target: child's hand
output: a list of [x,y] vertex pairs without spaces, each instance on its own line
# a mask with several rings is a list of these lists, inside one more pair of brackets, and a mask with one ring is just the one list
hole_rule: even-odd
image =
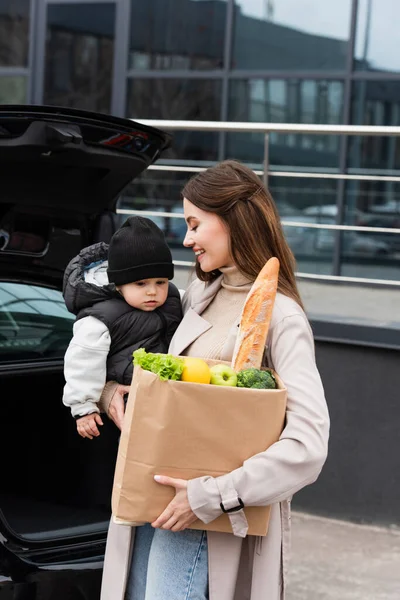
[[93,413],[92,414],[86,415],[76,420],[77,430],[81,437],[86,438],[93,439],[94,435],[96,437],[100,435],[97,425],[103,425],[103,422],[99,413]]

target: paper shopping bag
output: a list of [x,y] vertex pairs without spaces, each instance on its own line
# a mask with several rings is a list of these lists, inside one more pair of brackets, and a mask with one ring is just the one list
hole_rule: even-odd
[[[245,460],[266,449],[278,440],[284,426],[287,391],[276,373],[272,372],[276,378],[279,390],[260,390],[176,381],[161,381],[157,375],[135,366],[118,452],[112,496],[112,511],[115,522],[132,524],[154,521],[162,512],[174,496],[174,489],[156,483],[153,478],[155,474],[190,479],[206,475],[217,477],[240,467]],[[245,512],[249,526],[248,535],[267,535],[270,507],[246,507]],[[197,520],[190,528],[232,533],[228,515],[224,514],[207,525]],[[207,360],[210,365],[220,362]]]

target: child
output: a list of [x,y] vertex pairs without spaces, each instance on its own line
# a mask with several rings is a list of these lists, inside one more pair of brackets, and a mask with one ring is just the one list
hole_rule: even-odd
[[182,310],[179,290],[169,281],[175,275],[171,252],[161,231],[151,219],[135,216],[129,218],[113,236],[109,245],[101,242],[83,249],[68,265],[64,273],[63,294],[67,309],[76,315],[72,339],[65,354],[64,369],[65,382],[63,403],[71,408],[72,415],[76,420],[78,435],[91,439],[100,434],[97,426],[103,424],[98,403],[106,381],[113,380],[124,385],[130,385],[133,371],[132,353],[142,346],[149,352],[167,352],[170,341],[182,318]]

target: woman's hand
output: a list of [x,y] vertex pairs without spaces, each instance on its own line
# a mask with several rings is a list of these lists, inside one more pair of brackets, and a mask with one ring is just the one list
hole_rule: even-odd
[[125,411],[124,395],[130,392],[130,386],[119,384],[116,389],[114,393],[108,409],[108,416],[116,425],[121,431],[122,428]]
[[197,519],[196,515],[192,511],[188,500],[187,489],[188,484],[186,480],[157,475],[153,477],[157,482],[163,485],[171,486],[175,488],[175,498],[169,504],[160,516],[151,524],[155,528],[159,528],[176,532],[184,530]]

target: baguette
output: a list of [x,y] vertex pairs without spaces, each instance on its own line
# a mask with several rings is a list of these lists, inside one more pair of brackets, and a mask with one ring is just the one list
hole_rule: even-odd
[[257,277],[248,294],[242,311],[238,334],[233,355],[231,366],[236,371],[253,367],[260,369],[261,367],[274,303],[278,285],[279,261],[276,257],[272,257],[267,262]]

